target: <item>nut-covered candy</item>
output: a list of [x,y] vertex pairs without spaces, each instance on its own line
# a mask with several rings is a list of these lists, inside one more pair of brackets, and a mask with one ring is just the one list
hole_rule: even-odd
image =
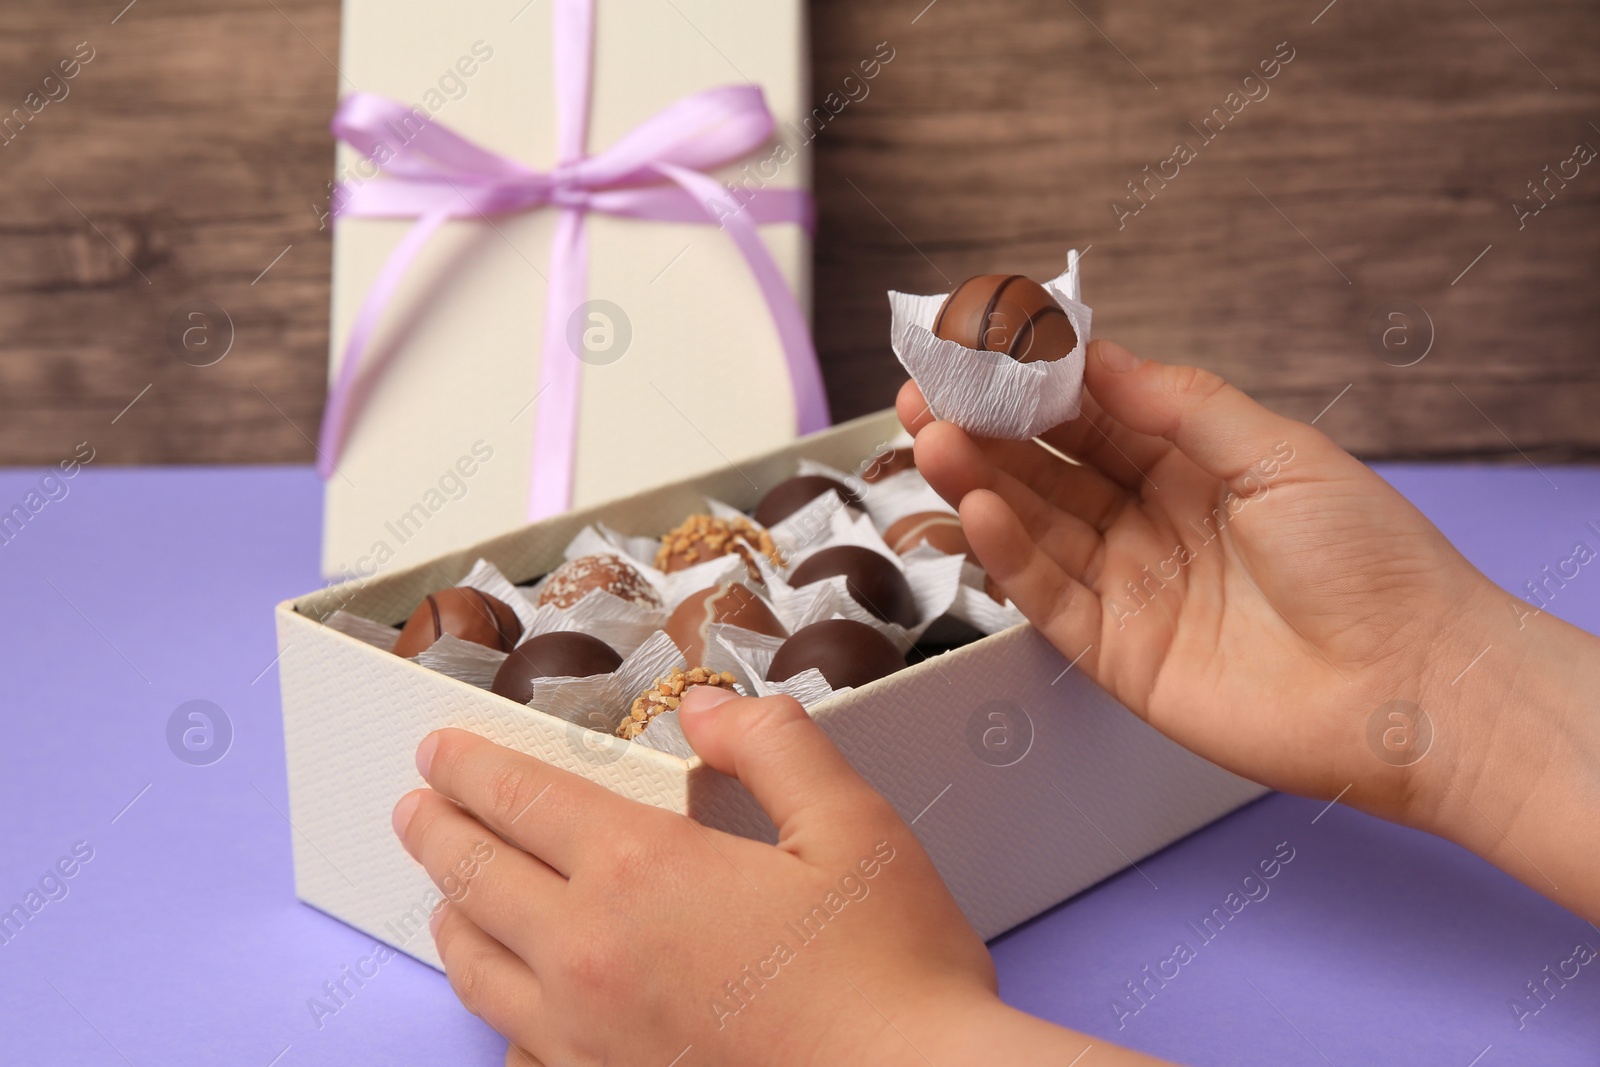
[[703,663],[708,627],[713,624],[726,624],[774,637],[787,637],[787,631],[764,600],[747,586],[738,582],[726,582],[698,591],[686,598],[676,607],[663,629],[684,654],[687,664]]
[[655,588],[633,565],[618,555],[603,553],[578,557],[567,561],[553,571],[541,587],[537,602],[538,606],[553,605],[563,609],[573,607],[590,592],[597,589],[646,608],[661,608],[663,604]]
[[874,484],[903,471],[915,469],[914,452],[910,447],[889,449],[875,454],[870,458],[860,476],[867,483]]
[[978,562],[962,529],[959,518],[952,513],[935,511],[908,514],[890,525],[884,536],[885,541],[896,554],[903,555],[924,544],[948,555],[964,555],[974,563]]
[[689,670],[674,668],[633,701],[627,714],[615,732],[618,737],[631,740],[641,734],[657,715],[678,709],[683,693],[692,686],[706,685],[733,690],[735,679],[729,672],[714,673],[703,667],[695,667]]
[[1056,361],[1072,351],[1078,340],[1068,315],[1043,286],[1021,275],[991,274],[970,278],[954,289],[941,307],[932,330],[935,335],[971,349],[1004,353],[1021,363]]
[[799,630],[780,647],[769,666],[767,676],[769,681],[785,681],[808,668],[817,668],[833,689],[859,687],[908,666],[905,658],[885,635],[868,624],[846,619],[831,619],[814,623]]
[[855,545],[837,545],[819,551],[807,558],[794,569],[788,579],[790,586],[799,587],[835,576],[844,576],[849,595],[876,618],[910,628],[919,621],[920,611],[912,591],[901,569],[892,561],[872,549]]
[[695,514],[662,537],[656,560],[657,569],[671,573],[729,554],[737,554],[744,559],[753,580],[759,580],[760,574],[752,559],[752,550],[762,552],[776,565],[781,565],[782,558],[768,533],[742,517],[729,521],[705,514]]
[[536,636],[516,647],[500,667],[491,685],[492,691],[524,705],[532,698],[534,681],[554,677],[585,677],[613,672],[623,663],[622,657],[606,643],[590,635],[572,631],[555,631]]
[[452,587],[428,595],[407,620],[393,649],[395,655],[410,658],[430,647],[442,636],[446,634],[500,651],[510,651],[524,630],[512,608],[497,598],[471,587]]
[[845,504],[857,508],[862,507],[862,500],[856,492],[833,478],[821,475],[798,475],[779,483],[765,494],[752,513],[756,522],[769,528],[793,514],[814,499],[831,491]]

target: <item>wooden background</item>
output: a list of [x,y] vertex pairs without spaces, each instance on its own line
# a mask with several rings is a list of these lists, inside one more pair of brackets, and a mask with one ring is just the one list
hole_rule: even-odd
[[[1151,356],[1213,367],[1282,412],[1318,423],[1365,457],[1595,458],[1600,452],[1600,365],[1595,355],[1600,165],[1588,164],[1521,228],[1511,205],[1584,142],[1600,148],[1600,5],[1571,0],[1522,5],[1503,0],[1102,0],[812,0],[813,93],[819,99],[885,40],[896,57],[812,146],[821,225],[816,254],[817,334],[836,414],[843,418],[889,404],[901,375],[886,345],[885,288],[934,292],[978,271],[1056,272],[1067,246],[1087,247],[1085,295],[1098,331]],[[309,462],[324,389],[330,245],[311,205],[325,199],[333,152],[325,125],[336,95],[338,4],[322,0],[8,0],[0,9],[0,115],[19,105],[50,67],[86,40],[96,53],[69,90],[0,149],[0,463],[51,463],[88,438],[104,463]],[[1135,216],[1118,223],[1110,205],[1196,125],[1286,40],[1295,59]],[[176,360],[165,341],[168,319],[198,297],[227,308],[235,336],[227,359],[200,369]],[[1436,336],[1423,362],[1390,367],[1367,341],[1368,322],[1408,300],[1426,309]]]

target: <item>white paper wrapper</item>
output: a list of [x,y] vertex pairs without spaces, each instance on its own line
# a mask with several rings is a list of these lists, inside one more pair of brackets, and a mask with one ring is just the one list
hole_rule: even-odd
[[[658,714],[632,742],[687,760],[696,754],[684,735],[677,711],[669,711]],[[625,743],[619,739],[613,743]]]
[[507,657],[506,653],[445,634],[431,646],[412,658],[413,662],[483,689],[489,689],[498,670]]
[[955,599],[949,611],[949,615],[966,623],[986,635],[1000,632],[1027,621],[1025,616],[1009,600],[1003,605],[996,602],[980,587],[964,584],[959,588]]
[[499,599],[511,607],[526,630],[532,623],[538,610],[533,599],[527,595],[528,591],[516,586],[494,565],[480,558],[465,577],[458,582],[459,586],[471,587]]
[[731,673],[743,692],[759,696],[782,694],[793,697],[808,709],[835,693],[820,672],[814,669],[808,669],[789,679],[779,682],[768,682],[766,676],[772,660],[784,640],[726,625],[714,625],[708,628],[706,668]]
[[857,603],[849,593],[844,577],[838,576],[798,587],[790,586],[782,573],[767,573],[767,592],[777,615],[791,633],[811,623],[838,616],[870,624],[891,638],[902,652],[910,648],[924,631],[951,607],[959,587],[964,557],[938,555],[934,558],[901,559],[888,548],[869,517],[840,510],[833,515],[828,537],[797,555],[791,566],[825,548],[841,545],[857,545],[879,553],[903,570],[919,608],[919,623],[909,628],[881,621]]
[[601,553],[619,553],[632,560],[652,567],[659,544],[659,538],[626,535],[602,525],[593,525],[582,529],[564,549],[564,558],[569,560],[586,555]]
[[[544,633],[559,631],[580,631],[601,639],[623,656],[627,656],[664,625],[667,615],[664,609],[647,607],[614,596],[602,590],[591,591],[569,609],[550,605],[535,607],[536,592],[512,585],[493,564],[480,559],[460,584],[473,587],[506,601],[516,612],[525,627],[519,643]],[[641,566],[641,573],[654,584],[660,572],[649,573]]]
[[887,530],[895,521],[909,514],[932,512],[957,514],[956,510],[937,493],[916,470],[908,470],[893,475],[868,487],[869,491],[865,501],[869,513],[880,530]]
[[749,692],[758,693],[774,655],[785,639],[762,634],[721,624],[713,624],[707,628],[706,651],[703,666],[710,670],[732,673],[740,687]]
[[[563,551],[567,560],[590,554],[618,554],[634,565],[656,590],[665,604],[667,614],[686,597],[702,589],[738,578],[745,573],[743,558],[733,554],[715,558],[669,574],[658,569],[653,565],[661,542],[659,538],[637,537],[621,534],[599,524],[582,529]],[[746,518],[742,513],[720,502],[707,500],[709,514],[723,518]],[[761,557],[759,550],[752,546],[753,556]]]
[[890,291],[892,348],[906,370],[919,385],[934,414],[978,436],[1026,441],[1079,415],[1086,344],[1090,338],[1091,310],[1081,302],[1077,251],[1068,252],[1068,267],[1060,276],[1043,284],[1069,317],[1079,341],[1070,354],[1054,362],[1019,363],[1002,353],[979,352],[936,337],[930,331],[946,295],[920,296]]
[[[775,653],[784,640],[726,625],[714,624],[708,628],[706,662],[702,665],[712,670],[734,674],[737,691],[743,695],[766,696],[777,694],[792,696],[808,709],[835,694],[819,671],[809,669],[784,682],[774,683],[765,680],[765,674]],[[695,754],[683,734],[677,711],[657,715],[634,741],[685,759]]]
[[601,590],[593,590],[568,610],[549,605],[541,608],[533,624],[525,633],[523,640],[548,632],[561,631],[579,631],[601,639],[623,656],[631,654],[664,625],[666,618],[665,610],[645,608]]
[[324,620],[324,625],[387,652],[392,651],[399,637],[400,632],[398,628],[373,621],[342,610],[336,610]]
[[[941,512],[955,514],[956,510],[941,497],[914,468],[897,473],[874,483],[867,483],[858,473],[869,468],[874,457],[868,456],[859,463],[857,473],[847,473],[808,459],[799,460],[799,473],[803,475],[815,474],[833,478],[850,487],[861,496],[866,510],[879,530],[886,530],[892,523],[905,515],[926,512]],[[913,442],[908,433],[889,443],[892,448],[909,448]],[[837,497],[830,494],[828,498],[834,502],[837,509]]]
[[657,632],[647,640],[612,674],[585,678],[552,678],[536,680],[529,706],[579,725],[612,733],[622,721],[634,699],[672,669],[683,664],[683,655],[664,633]]

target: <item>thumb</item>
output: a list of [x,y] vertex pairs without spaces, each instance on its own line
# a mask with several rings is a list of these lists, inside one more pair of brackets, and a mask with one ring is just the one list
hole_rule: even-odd
[[777,826],[780,841],[806,846],[806,829],[826,827],[819,839],[837,839],[840,827],[857,823],[863,814],[888,805],[859,775],[795,699],[786,696],[740,697],[720,688],[699,685],[685,692],[679,707],[679,721],[687,740],[708,765],[741,781]]
[[1225,481],[1234,490],[1248,495],[1251,489],[1241,481],[1252,468],[1281,455],[1285,442],[1296,452],[1304,448],[1317,455],[1340,451],[1325,436],[1311,427],[1268,410],[1216,374],[1203,369],[1143,360],[1115,342],[1096,340],[1090,343],[1085,375],[1087,388],[1105,412],[1135,432],[1164,438],[1206,472]]

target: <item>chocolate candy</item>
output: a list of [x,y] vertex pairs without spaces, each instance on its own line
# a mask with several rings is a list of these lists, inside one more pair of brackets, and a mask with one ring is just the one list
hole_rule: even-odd
[[664,630],[684,654],[686,662],[691,665],[703,663],[709,624],[717,623],[726,624],[774,637],[787,637],[787,631],[766,603],[743,583],[726,582],[699,591],[684,599],[669,617]]
[[498,599],[472,587],[452,587],[428,595],[407,620],[393,649],[395,655],[410,658],[430,647],[442,636],[446,634],[500,651],[510,651],[523,632],[523,627],[512,608]]
[[814,499],[830,491],[835,493],[845,504],[858,508],[863,505],[860,496],[847,486],[834,479],[820,475],[800,475],[780,482],[765,494],[752,514],[756,522],[769,528],[786,518]]
[[903,555],[924,544],[948,555],[964,555],[974,563],[978,562],[961,527],[959,518],[950,512],[934,512],[909,513],[890,525],[884,536],[886,543],[899,555]]
[[674,668],[633,701],[627,714],[615,732],[616,736],[627,739],[636,738],[660,714],[678,709],[683,693],[690,687],[704,685],[734,690],[735,677],[729,672],[716,673],[701,667],[694,667],[687,671]]
[[868,624],[846,619],[831,619],[814,623],[799,630],[781,646],[770,664],[767,676],[770,681],[785,681],[809,667],[819,670],[832,688],[859,687],[908,666],[905,658],[885,635]]
[[763,553],[776,564],[783,562],[769,534],[743,518],[726,520],[703,514],[691,516],[673,530],[663,536],[656,560],[656,567],[664,572],[673,573],[724,555],[737,554],[745,559],[751,580],[760,581],[760,573],[752,560],[752,548]]
[[619,598],[647,608],[660,608],[664,605],[655,589],[636,568],[621,557],[613,554],[597,554],[571,559],[556,568],[541,587],[537,602],[539,606],[554,605],[561,608],[571,608],[590,592],[599,589]]
[[973,277],[959,285],[943,303],[931,331],[937,336],[972,349],[1004,353],[1023,363],[1056,361],[1071,352],[1078,342],[1067,314],[1044,287],[1021,275],[992,274]]
[[919,620],[920,612],[912,591],[901,569],[892,561],[872,549],[854,545],[839,545],[820,550],[800,563],[789,576],[789,584],[798,587],[838,575],[845,577],[848,592],[862,607],[880,619],[907,627],[914,626]]
[[874,484],[903,471],[915,469],[914,451],[911,447],[890,449],[872,456],[866,468],[861,474],[862,480],[870,484]]
[[622,664],[622,656],[602,641],[589,635],[572,631],[554,631],[534,637],[515,648],[498,670],[491,686],[493,692],[525,705],[532,696],[534,681],[554,677],[585,677],[613,672]]

